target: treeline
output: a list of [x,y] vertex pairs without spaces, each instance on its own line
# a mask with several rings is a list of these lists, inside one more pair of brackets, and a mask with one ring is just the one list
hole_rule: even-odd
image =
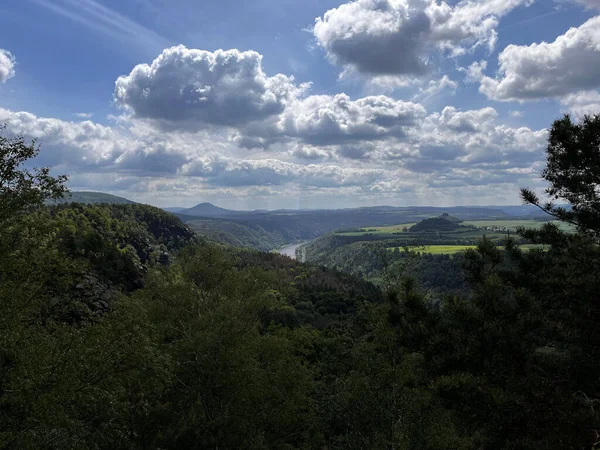
[[[573,124],[567,117],[552,127],[550,144],[563,136],[570,145],[548,145],[552,171],[544,175],[574,206],[569,210],[542,203],[527,190],[523,197],[578,227],[579,233],[566,234],[550,223],[537,231],[522,231],[525,238],[549,248],[524,252],[509,242],[504,251],[487,239],[463,255],[460,277],[470,288],[462,293],[429,295],[411,277],[409,260],[387,265],[379,288],[359,278],[298,263],[286,257],[211,244],[193,236],[179,220],[147,206],[42,206],[45,199],[64,194],[64,179],[51,178],[48,171],[28,172],[20,164],[36,154],[24,141],[0,141],[3,176],[11,185],[0,185],[1,250],[0,269],[0,448],[5,449],[407,449],[595,449],[600,442],[600,329],[600,267],[598,190],[588,190],[590,181],[600,185],[600,173],[590,165],[600,143],[600,117]],[[567,175],[584,171],[591,176],[573,179]],[[572,158],[573,148],[588,158]]]

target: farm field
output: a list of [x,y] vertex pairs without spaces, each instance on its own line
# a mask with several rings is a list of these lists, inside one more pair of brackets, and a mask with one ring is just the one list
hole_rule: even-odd
[[[462,224],[475,226],[480,228],[489,227],[493,227],[506,228],[515,230],[520,227],[531,228],[540,228],[545,222],[534,220],[480,220],[476,221],[466,221]],[[557,226],[564,231],[570,231],[574,228],[570,224],[558,221],[549,221]]]
[[[465,221],[460,224],[467,226],[472,226],[482,229],[474,231],[459,231],[451,233],[467,238],[482,236],[487,231],[486,228],[501,230],[506,229],[512,231],[516,231],[518,227],[533,228],[539,228],[546,222],[530,219],[505,219],[503,220],[487,220]],[[371,235],[382,236],[387,235],[391,236],[403,233],[417,223],[406,223],[382,227],[370,227],[358,228],[355,230],[335,233],[344,236],[354,236]],[[557,221],[553,221],[562,231],[570,231],[574,228],[569,224]],[[503,238],[505,234],[504,231],[496,231],[495,233],[501,233]],[[445,235],[449,233],[442,233]]]
[[[444,254],[452,255],[463,251],[469,249],[473,249],[477,247],[473,245],[433,245],[420,247],[415,250],[420,253],[439,254],[437,255]],[[397,248],[400,252],[405,249],[401,247],[392,247],[387,249],[394,252]]]
[[466,221],[461,224],[475,226],[479,228],[486,227],[497,227],[502,228],[515,229],[515,230],[519,227],[538,228],[542,226],[544,222],[533,220],[488,220]]
[[[454,255],[468,249],[474,249],[478,247],[474,245],[432,245],[430,246],[426,246],[420,247],[416,250],[420,253],[426,253],[436,255]],[[542,248],[543,246],[536,245],[530,244],[527,244],[518,246],[523,250],[529,250],[537,248]],[[405,249],[401,247],[392,247],[387,249],[390,251],[394,251],[397,249],[402,252]],[[505,249],[501,245],[500,249]]]
[[380,227],[369,227],[359,228],[354,231],[341,232],[335,233],[344,236],[359,236],[367,234],[382,235],[392,235],[396,233],[403,233],[404,228],[409,229],[417,223],[413,222],[411,223],[407,223],[390,226]]

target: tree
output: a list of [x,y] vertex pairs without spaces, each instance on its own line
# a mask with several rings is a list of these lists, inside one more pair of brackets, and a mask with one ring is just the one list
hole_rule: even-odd
[[[590,232],[596,235],[600,235],[600,115],[586,116],[578,123],[574,123],[569,115],[565,115],[563,118],[554,122],[550,131],[547,150],[547,166],[542,173],[542,177],[551,184],[545,191],[551,199],[545,203],[530,189],[522,189],[521,196],[525,202],[537,206],[549,214],[563,221],[576,225],[579,230]],[[560,199],[568,201],[571,207],[570,209],[554,205],[554,201]]]
[[39,154],[40,149],[35,142],[28,143],[22,135],[11,138],[1,134],[7,126],[0,126],[0,224],[8,219],[29,209],[42,205],[46,200],[62,198],[67,192],[66,183],[67,177],[63,175],[56,177],[50,176],[50,167],[35,168],[31,171],[25,168],[25,164]]

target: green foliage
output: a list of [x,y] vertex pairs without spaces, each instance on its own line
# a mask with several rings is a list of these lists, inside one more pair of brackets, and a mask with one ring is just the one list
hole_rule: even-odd
[[277,231],[267,231],[262,226],[225,220],[209,219],[197,219],[188,222],[188,225],[194,229],[198,234],[218,243],[222,243],[241,248],[250,248],[263,251],[269,251],[283,246],[287,243],[298,238],[297,236],[289,236]]
[[444,215],[439,217],[426,219],[416,224],[409,229],[410,233],[428,232],[426,233],[433,232],[455,231],[465,227],[459,224],[461,221],[458,219],[448,215]]
[[[550,183],[550,187],[545,190],[551,200],[544,204],[534,192],[528,189],[522,189],[522,197],[525,202],[536,205],[548,213],[563,221],[574,224],[581,230],[600,234],[600,161],[598,155],[600,144],[600,115],[586,116],[578,123],[574,123],[569,115],[554,122],[550,131],[547,150],[547,165],[541,176]],[[557,206],[552,202],[560,199],[565,200],[569,203],[569,208]]]
[[133,204],[135,203],[124,198],[99,192],[80,191],[72,192],[67,193],[63,198],[51,200],[48,204],[72,203],[95,204]]
[[39,154],[39,147],[34,143],[27,143],[22,135],[12,138],[1,135],[5,128],[0,125],[0,224],[20,213],[42,205],[47,199],[60,199],[67,191],[65,184],[68,178],[64,176],[54,177],[50,175],[50,169],[46,167],[32,170],[33,172],[24,167],[27,162]]

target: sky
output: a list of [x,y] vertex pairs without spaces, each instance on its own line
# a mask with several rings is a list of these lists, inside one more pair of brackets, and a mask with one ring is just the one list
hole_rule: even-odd
[[35,139],[42,147],[35,166],[51,166],[54,174],[68,174],[70,189],[100,191],[158,206],[191,206],[205,201],[235,209],[336,208],[373,205],[414,206],[494,205],[519,204],[519,187],[544,190],[539,175],[544,166],[547,135],[553,121],[568,113],[577,118],[600,112],[600,0],[301,0],[1,0],[0,5],[0,124],[5,124],[4,135]]

